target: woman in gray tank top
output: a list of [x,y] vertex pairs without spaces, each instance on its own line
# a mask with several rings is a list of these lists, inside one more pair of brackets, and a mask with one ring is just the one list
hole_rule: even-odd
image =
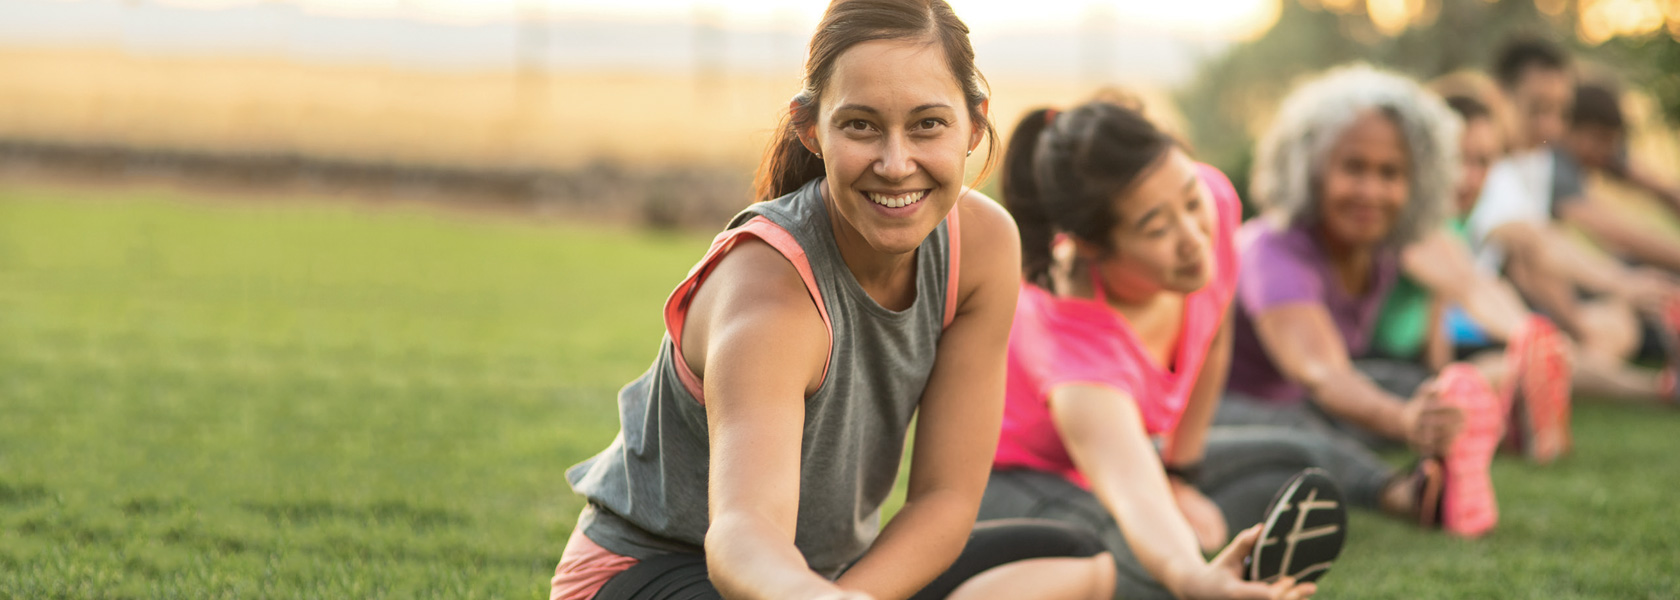
[[[831,4],[811,43],[804,90],[791,101],[782,132],[760,169],[756,204],[737,217],[666,303],[667,333],[651,368],[619,393],[621,433],[606,450],[567,471],[572,487],[589,500],[554,577],[551,598],[889,598],[930,597],[1095,598],[1109,595],[1113,563],[1089,533],[1047,522],[973,527],[998,434],[1003,396],[1005,348],[1019,284],[1019,250],[1013,223],[1000,206],[964,187],[966,159],[993,131],[986,117],[987,98],[964,27],[943,0],[851,0]],[[893,487],[912,416],[918,415],[907,502],[885,529],[879,527],[880,508]]]

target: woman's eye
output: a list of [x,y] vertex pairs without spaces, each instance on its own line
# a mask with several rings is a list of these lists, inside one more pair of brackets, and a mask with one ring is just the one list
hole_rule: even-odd
[[858,120],[853,120],[846,123],[843,128],[854,131],[867,131],[870,127],[868,121]]
[[942,125],[944,123],[938,119],[928,118],[930,119],[925,119],[920,122],[920,127],[923,129],[933,129]]

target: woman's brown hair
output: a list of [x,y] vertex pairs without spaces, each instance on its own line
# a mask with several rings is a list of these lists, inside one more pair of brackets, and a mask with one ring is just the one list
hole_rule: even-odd
[[1022,245],[1023,275],[1029,282],[1049,290],[1053,238],[1058,231],[1109,249],[1108,232],[1118,223],[1114,200],[1133,185],[1178,143],[1157,127],[1137,109],[1107,100],[1094,100],[1063,113],[1043,108],[1028,113],[1013,130],[1003,164],[1001,190],[1005,206],[1017,223]]
[[981,109],[988,96],[986,81],[977,69],[967,27],[944,0],[836,0],[831,3],[811,40],[805,69],[804,88],[794,98],[758,168],[754,184],[754,198],[759,201],[771,200],[790,193],[825,173],[823,161],[801,143],[797,133],[813,123],[819,110],[818,101],[830,81],[835,62],[840,55],[857,44],[877,40],[925,40],[942,46],[952,72],[963,91],[971,119],[983,126],[987,132],[988,150],[986,164],[977,180],[983,179],[992,166],[997,142],[994,128]]

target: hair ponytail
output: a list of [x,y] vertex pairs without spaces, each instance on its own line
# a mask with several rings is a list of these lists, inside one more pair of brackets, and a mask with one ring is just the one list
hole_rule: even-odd
[[1016,126],[1010,136],[1002,166],[1000,187],[1005,207],[1017,223],[1021,240],[1022,266],[1023,275],[1028,281],[1045,288],[1049,288],[1049,271],[1052,261],[1052,245],[1056,229],[1049,210],[1042,198],[1035,173],[1038,143],[1056,113],[1053,109],[1041,108],[1029,112]]
[[1022,243],[1023,276],[1031,283],[1048,289],[1053,258],[1052,245],[1057,231],[1104,248],[1110,248],[1110,232],[1119,221],[1114,202],[1178,143],[1156,127],[1136,109],[1099,99],[1060,113],[1046,109],[1033,110],[1017,125],[1008,143],[1001,182],[1004,205],[1016,220]]
[[783,116],[779,125],[780,135],[772,139],[765,156],[755,174],[753,189],[755,201],[769,201],[796,191],[806,183],[825,174],[824,163],[799,138],[798,131],[814,119],[815,103],[809,92],[801,92],[795,99],[788,112]]

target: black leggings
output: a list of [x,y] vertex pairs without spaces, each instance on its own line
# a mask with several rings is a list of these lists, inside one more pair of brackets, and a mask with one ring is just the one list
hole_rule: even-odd
[[[976,526],[962,552],[951,567],[914,596],[911,600],[932,600],[944,598],[964,582],[991,568],[1026,559],[1067,557],[1084,559],[1105,552],[1102,542],[1093,534],[1059,522],[1028,519],[1012,519],[986,522]],[[710,600],[722,598],[709,580],[704,555],[680,553],[663,555],[644,560],[609,580],[595,596],[595,600]]]
[[[1331,461],[1337,453],[1325,443],[1298,432],[1268,427],[1214,427],[1209,430],[1205,448],[1204,466],[1197,483],[1197,488],[1219,507],[1232,534],[1262,521],[1266,507],[1284,483],[1301,470]],[[1113,598],[1129,600],[1172,600],[1172,595],[1161,585],[1136,556],[1118,522],[1094,494],[1056,474],[1028,469],[993,471],[981,504],[980,519],[1024,517],[1055,520],[1098,535],[1115,560],[1116,576]]]

